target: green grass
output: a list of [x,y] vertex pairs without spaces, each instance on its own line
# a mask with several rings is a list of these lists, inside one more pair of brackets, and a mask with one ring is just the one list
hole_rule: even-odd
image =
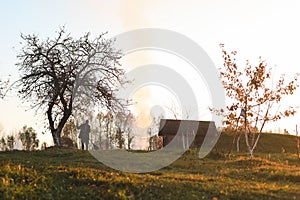
[[[283,149],[286,153],[297,153],[297,141],[296,137],[292,135],[270,134],[261,134],[258,144],[254,152],[265,153],[282,153]],[[219,150],[220,151],[227,152],[231,149],[232,145],[233,136],[235,136],[231,133],[222,133],[215,148]],[[247,152],[244,135],[242,133],[240,141],[240,148],[241,152]],[[236,146],[235,144],[233,150],[236,150]]]
[[[20,151],[14,152],[0,152],[0,199],[290,199],[300,199],[300,163],[297,158],[295,137],[290,137],[274,135],[263,135],[253,160],[249,161],[246,151],[228,154],[232,137],[228,134],[223,134],[212,152],[204,159],[198,159],[198,149],[189,150],[179,159],[171,165],[154,172],[142,174],[131,174],[110,169],[99,162],[86,151],[61,149],[61,150],[54,149],[45,151],[27,152]],[[280,148],[286,148],[284,154]]]

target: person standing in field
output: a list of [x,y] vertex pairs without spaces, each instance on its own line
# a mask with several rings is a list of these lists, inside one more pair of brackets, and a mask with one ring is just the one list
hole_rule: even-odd
[[84,145],[87,151],[88,150],[89,140],[90,127],[89,122],[87,119],[86,122],[80,125],[81,126],[76,125],[77,129],[80,129],[80,132],[78,138],[82,139],[81,140],[82,148],[83,151],[84,149]]

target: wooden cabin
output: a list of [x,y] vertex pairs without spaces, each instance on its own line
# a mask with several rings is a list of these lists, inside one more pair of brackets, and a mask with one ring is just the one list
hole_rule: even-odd
[[[217,131],[214,121],[204,121],[184,120],[162,119],[161,118],[160,125],[158,136],[159,136],[163,137],[163,145],[164,147],[168,145],[169,144],[173,146],[171,147],[178,147],[186,149],[190,148],[201,147],[201,146],[208,131],[209,129],[211,134],[212,133],[218,132]],[[171,142],[172,140],[172,144],[170,144]]]

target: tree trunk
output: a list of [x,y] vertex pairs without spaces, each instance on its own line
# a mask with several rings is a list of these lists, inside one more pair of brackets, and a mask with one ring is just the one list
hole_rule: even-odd
[[297,143],[298,149],[298,158],[300,161],[300,136],[298,136],[298,145]]
[[237,139],[237,152],[241,151],[240,150],[240,139],[241,135],[240,133]]
[[[62,130],[67,121],[71,115],[71,111],[72,107],[70,105],[69,109],[66,109],[63,114],[63,116],[59,123],[58,122],[57,128],[55,128],[55,124],[52,115],[52,109],[54,104],[50,104],[48,109],[47,112],[48,119],[50,128],[51,131],[54,144],[56,147],[60,147],[61,145],[60,141],[61,135]],[[71,102],[70,103],[71,105]]]
[[60,140],[61,130],[55,129],[52,133],[53,140],[54,144],[56,147],[60,147],[61,145]]
[[130,151],[131,148],[131,144],[133,139],[133,136],[132,138],[128,129],[127,138],[127,142],[128,142],[127,147]]
[[101,120],[99,120],[99,148],[102,149],[102,133]]
[[108,149],[109,149],[109,124],[107,123],[109,123],[107,120],[106,125],[106,139],[105,144],[106,144],[105,148]]
[[250,160],[252,160],[253,156],[253,149],[249,148],[249,152]]

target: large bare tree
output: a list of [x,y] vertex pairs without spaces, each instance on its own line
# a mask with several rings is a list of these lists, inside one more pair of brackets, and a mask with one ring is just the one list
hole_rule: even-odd
[[257,145],[265,124],[271,121],[276,121],[295,114],[295,109],[291,106],[280,109],[279,103],[280,103],[284,96],[293,95],[298,86],[297,81],[298,75],[295,73],[293,80],[286,82],[284,74],[276,81],[272,74],[272,70],[265,61],[260,58],[258,64],[253,65],[247,60],[244,67],[240,67],[236,59],[236,51],[229,52],[224,49],[224,45],[220,44],[223,58],[223,66],[220,70],[220,76],[224,86],[227,95],[230,99],[225,118],[225,123],[229,126],[234,127],[238,127],[238,123],[242,124],[247,147],[252,160],[253,152]]
[[61,28],[53,39],[49,38],[42,40],[36,34],[26,35],[21,34],[23,47],[18,55],[19,63],[17,64],[21,77],[17,85],[20,96],[23,100],[27,100],[31,103],[32,107],[45,112],[48,120],[49,126],[55,145],[60,147],[60,139],[62,130],[65,124],[73,113],[73,108],[86,112],[87,110],[83,107],[88,105],[92,102],[97,105],[108,110],[117,111],[123,108],[125,104],[114,95],[115,90],[125,82],[124,77],[124,70],[120,68],[119,60],[123,54],[119,50],[114,48],[114,40],[109,39],[105,39],[105,32],[92,40],[89,33],[88,33],[79,38],[74,38],[65,32],[65,28]]

